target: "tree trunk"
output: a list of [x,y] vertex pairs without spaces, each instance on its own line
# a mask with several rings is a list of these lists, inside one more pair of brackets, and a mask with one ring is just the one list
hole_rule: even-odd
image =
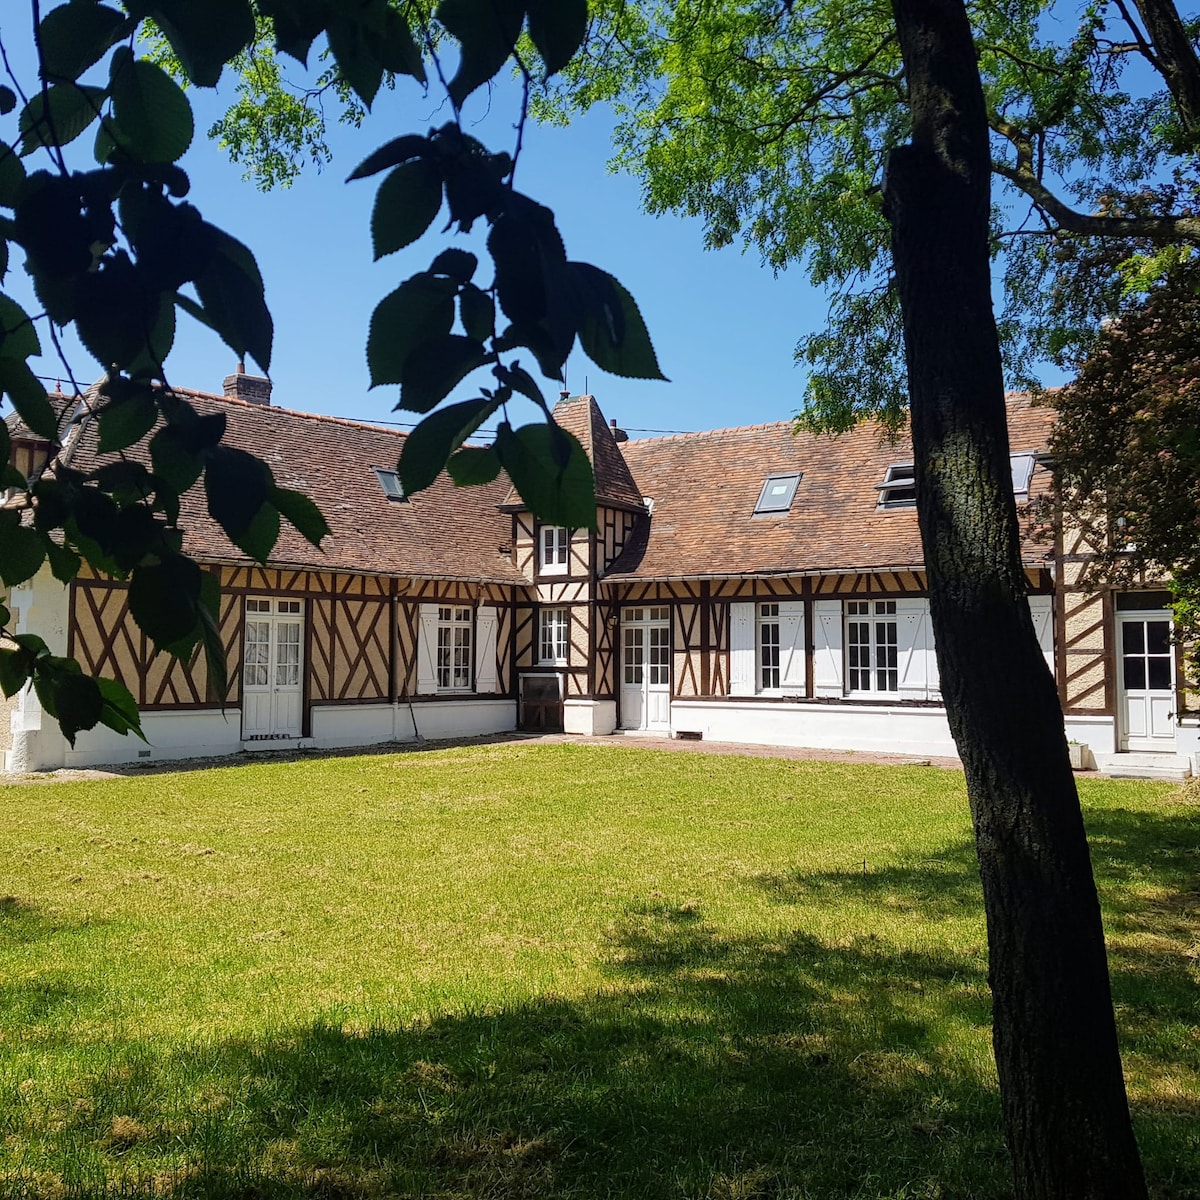
[[910,94],[914,141],[890,155],[884,185],[905,333],[918,504],[943,696],[966,774],[984,894],[989,942],[995,1055],[1016,1194],[1020,1197],[1136,1200],[1147,1195],[1124,1091],[1098,900],[1054,682],[1038,648],[1028,607],[1011,479],[1000,354],[992,309],[988,240],[990,170],[986,116],[971,34],[962,0],[892,0]]

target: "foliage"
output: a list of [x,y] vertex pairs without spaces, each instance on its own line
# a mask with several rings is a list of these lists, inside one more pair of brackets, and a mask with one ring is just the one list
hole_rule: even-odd
[[[179,496],[202,481],[210,515],[245,555],[266,562],[285,519],[318,546],[329,528],[307,498],[278,486],[265,462],[223,444],[224,417],[202,417],[168,382],[165,366],[180,313],[211,328],[232,350],[270,370],[273,326],[252,250],[202,218],[179,162],[195,135],[186,85],[214,87],[230,62],[244,79],[237,104],[254,106],[244,81],[253,76],[279,100],[257,111],[261,136],[307,139],[312,111],[280,99],[279,54],[304,65],[314,47],[325,62],[323,81],[363,115],[386,81],[444,79],[438,45],[457,44],[458,70],[445,86],[455,115],[439,129],[392,138],[350,175],[353,181],[382,173],[371,223],[377,259],[410,245],[445,210],[449,229],[465,232],[486,220],[494,277],[476,282],[477,257],[451,247],[379,302],[366,345],[373,385],[400,384],[400,407],[428,414],[466,377],[485,368],[492,377],[477,399],[432,413],[410,440],[397,468],[409,495],[428,485],[447,462],[457,483],[490,479],[505,469],[536,514],[557,524],[591,528],[595,520],[591,467],[577,439],[554,426],[538,384],[515,352],[556,380],[576,340],[600,367],[623,376],[662,378],[637,306],[619,282],[594,266],[569,260],[552,212],[513,188],[516,154],[492,153],[462,129],[462,103],[512,58],[530,83],[535,64],[547,75],[572,56],[586,32],[587,0],[443,0],[436,10],[372,0],[353,7],[317,0],[215,0],[200,6],[173,0],[131,0],[124,11],[88,0],[71,0],[40,15],[35,32],[40,77],[34,89],[0,86],[0,111],[12,128],[0,148],[0,255],[0,284],[13,252],[22,252],[43,312],[31,314],[0,292],[0,386],[28,434],[53,447],[56,458],[27,478],[9,464],[10,430],[0,435],[0,462],[11,498],[0,512],[0,580],[9,589],[33,577],[45,561],[63,584],[87,566],[129,582],[130,612],[157,649],[187,658],[202,646],[221,694],[226,666],[216,630],[216,582],[184,553]],[[129,694],[87,678],[31,641],[0,648],[0,684],[9,695],[30,679],[68,738],[99,722],[123,732],[138,725]],[[82,404],[77,414],[54,410],[27,362],[41,351],[40,327],[58,349],[57,328],[72,326],[105,375],[86,393],[63,363]],[[88,475],[72,469],[70,447],[80,424],[94,420],[111,461]],[[545,422],[512,427],[508,402],[524,398],[540,408]],[[470,435],[499,414],[499,433],[492,447],[463,447]],[[92,133],[91,161],[73,144]],[[9,634],[11,613],[0,608],[0,636]]]
[[[1067,530],[1078,527],[1094,557],[1085,566],[1088,582],[1130,584],[1169,577],[1176,599],[1177,635],[1186,642],[1200,635],[1200,265],[1189,259],[1177,266],[1147,296],[1130,299],[1102,333],[1096,350],[1082,365],[1075,381],[1051,397],[1060,417],[1050,447],[1055,462],[1057,495]],[[1192,647],[1189,673],[1200,679],[1200,651]]]
[[[1009,1195],[989,1047],[984,923],[961,772],[598,746],[524,744],[235,765],[95,780],[0,786],[9,817],[7,890],[0,904],[0,1121],[0,1188],[8,1198],[321,1196],[744,1197],[815,1198]],[[1192,1197],[1200,1163],[1194,1116],[1200,1069],[1194,1038],[1196,908],[1191,902],[1200,813],[1148,781],[1081,780],[1106,917],[1135,1115],[1156,1196]]]

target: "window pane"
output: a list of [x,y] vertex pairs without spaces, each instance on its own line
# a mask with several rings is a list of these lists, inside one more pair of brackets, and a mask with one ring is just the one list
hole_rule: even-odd
[[1172,686],[1170,663],[1169,655],[1161,657],[1152,657],[1148,658],[1149,674],[1149,688],[1157,690],[1170,690]]
[[1146,685],[1145,659],[1140,657],[1124,657],[1123,662],[1123,668],[1124,688],[1131,690],[1143,690]]
[[1170,628],[1170,623],[1165,620],[1154,620],[1146,622],[1147,649],[1150,654],[1169,654]]
[[1136,654],[1145,652],[1145,623],[1140,621],[1126,621],[1122,627],[1122,649],[1124,654]]

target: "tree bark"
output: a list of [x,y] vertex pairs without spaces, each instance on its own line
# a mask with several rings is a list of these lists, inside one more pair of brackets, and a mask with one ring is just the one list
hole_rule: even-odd
[[988,929],[995,1055],[1016,1194],[1023,1198],[1134,1200],[1147,1195],[1122,1077],[1098,899],[1055,686],[1037,645],[1026,597],[1011,479],[1001,363],[992,305],[988,241],[990,169],[986,115],[972,37],[962,0],[892,0],[910,93],[913,141],[889,157],[884,188],[904,322],[918,505],[941,682],[950,724],[964,764],[978,852]]

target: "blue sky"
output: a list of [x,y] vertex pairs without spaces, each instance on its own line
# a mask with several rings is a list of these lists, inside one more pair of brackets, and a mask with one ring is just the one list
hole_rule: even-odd
[[[797,337],[822,323],[826,304],[797,267],[776,277],[751,251],[705,252],[699,221],[643,214],[637,180],[608,172],[610,124],[605,113],[594,113],[565,129],[530,126],[516,176],[518,188],[554,209],[571,258],[599,265],[620,279],[638,301],[669,383],[624,380],[603,373],[577,348],[568,364],[568,388],[595,394],[606,413],[631,430],[690,430],[786,419],[801,405],[805,374],[792,360]],[[198,134],[182,164],[192,180],[191,199],[209,219],[250,245],[258,258],[276,328],[272,368],[275,402],[288,407],[370,420],[410,421],[411,414],[392,412],[398,388],[369,389],[364,350],[369,317],[376,303],[406,277],[425,267],[452,236],[434,231],[402,252],[372,264],[368,221],[378,178],[346,185],[344,178],[362,157],[391,137],[445,122],[447,111],[407,80],[382,98],[361,129],[331,127],[335,163],[321,174],[309,169],[292,188],[262,195],[203,133],[234,94],[228,71],[217,90],[192,90]],[[222,378],[234,368],[234,355],[213,334],[181,315],[176,343],[166,367],[174,384],[219,392]],[[36,86],[25,13],[0,25],[13,64],[26,87]],[[514,109],[497,95],[477,133],[492,149],[511,148]],[[94,360],[67,338],[72,367],[81,383],[100,374]],[[19,300],[33,302],[18,260],[4,286]],[[467,125],[489,107],[481,91],[468,104]],[[48,355],[34,368],[52,380],[63,372]],[[512,414],[515,420],[533,419],[533,409]],[[558,384],[545,380],[546,394],[554,396]],[[90,151],[90,132],[76,144]]]

